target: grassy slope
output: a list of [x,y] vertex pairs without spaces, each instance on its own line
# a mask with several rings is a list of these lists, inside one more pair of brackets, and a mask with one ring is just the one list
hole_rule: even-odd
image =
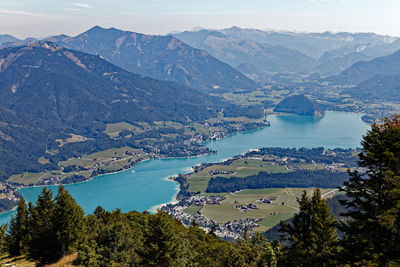
[[[229,178],[230,177],[245,177],[257,174],[262,171],[269,173],[286,173],[290,171],[284,166],[276,166],[266,162],[256,159],[248,159],[246,160],[242,159],[234,161],[231,165],[214,165],[206,168],[196,173],[194,173],[188,176],[188,181],[190,186],[189,189],[190,192],[197,192],[199,191],[204,192],[208,185],[209,180],[213,177],[217,177],[217,176]],[[235,173],[224,175],[225,174],[212,175],[209,173],[215,171],[232,171]]]

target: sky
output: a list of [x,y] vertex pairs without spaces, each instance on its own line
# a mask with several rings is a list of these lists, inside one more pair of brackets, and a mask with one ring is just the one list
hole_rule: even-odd
[[280,30],[314,32],[330,31],[335,32],[343,31],[352,32],[372,32],[396,36],[400,36],[400,0],[0,0],[0,34],[10,34],[19,38],[34,37],[38,38],[58,34],[76,35],[83,32],[96,25],[108,28],[111,27],[149,34],[165,34],[178,31],[191,30],[197,27],[216,29],[227,28],[233,26],[270,30]]

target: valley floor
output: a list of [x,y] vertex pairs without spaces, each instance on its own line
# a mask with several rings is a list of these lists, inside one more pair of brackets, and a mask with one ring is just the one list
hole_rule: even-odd
[[[290,219],[298,210],[297,199],[305,189],[310,195],[315,188],[313,184],[318,180],[322,180],[317,184],[322,187],[321,191],[324,198],[329,198],[337,194],[336,186],[340,186],[343,181],[339,180],[333,187],[330,182],[332,177],[341,176],[347,177],[346,169],[355,168],[358,150],[354,149],[343,150],[309,149],[298,150],[294,149],[266,148],[259,150],[253,150],[242,156],[236,156],[226,161],[219,163],[204,164],[194,167],[193,173],[173,178],[181,184],[181,189],[176,203],[164,205],[161,210],[167,212],[187,225],[194,223],[208,230],[214,229],[216,235],[225,239],[236,239],[242,237],[246,229],[255,232],[264,232],[277,225],[280,221]],[[294,187],[278,186],[271,180],[264,186],[260,181],[259,185],[255,190],[256,181],[262,179],[262,172],[274,174],[283,182],[294,179],[288,175],[297,171],[306,171],[313,172],[318,176],[315,181],[309,181],[309,186],[304,188],[304,182],[298,177],[291,185]],[[210,190],[211,181],[219,179],[226,182],[231,180],[241,182],[249,178],[254,182],[248,187],[241,184],[244,188],[236,192],[228,189],[218,188],[218,193]]]

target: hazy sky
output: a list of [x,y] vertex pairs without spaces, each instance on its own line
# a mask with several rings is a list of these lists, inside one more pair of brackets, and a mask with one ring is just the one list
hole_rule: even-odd
[[234,26],[263,29],[269,29],[303,31],[328,31],[373,32],[400,36],[400,0],[75,0],[0,0],[0,34],[8,33],[23,38],[28,36],[41,37],[63,33],[70,35],[75,35],[82,32],[95,25],[106,27],[114,27],[144,33],[163,34],[173,31],[189,30],[197,26],[208,28],[224,28]]

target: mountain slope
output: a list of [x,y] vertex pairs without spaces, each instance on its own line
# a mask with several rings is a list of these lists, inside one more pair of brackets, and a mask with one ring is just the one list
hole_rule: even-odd
[[266,72],[291,72],[308,73],[317,62],[313,59],[297,51],[289,49],[281,45],[272,46],[241,38],[228,36],[220,32],[214,31],[202,30],[195,32],[184,32],[174,35],[179,39],[197,48],[206,50],[214,56],[247,74],[256,74],[260,75]]
[[18,42],[22,41],[21,40],[14,37],[10,35],[6,34],[2,35],[0,35],[0,45],[2,45],[4,43]]
[[185,121],[190,120],[202,120],[215,114],[219,99],[208,96],[190,88],[185,87],[175,83],[158,81],[150,78],[143,78],[138,75],[130,73],[103,60],[99,57],[58,47],[50,43],[40,42],[26,47],[14,48],[7,48],[0,51],[0,105],[16,111],[26,113],[49,120],[54,120],[76,126],[85,124],[95,121],[109,122],[118,121],[140,121],[163,120]]
[[339,49],[342,50],[341,56],[355,52],[362,52],[374,58],[380,56],[389,54],[394,52],[393,47],[398,47],[396,41],[399,38],[385,35],[379,35],[372,33],[353,33],[343,32],[333,33],[329,32],[317,33],[287,32],[289,31],[268,31],[253,29],[244,29],[236,27],[225,29],[220,31],[228,36],[236,37],[274,46],[279,45],[287,46],[286,47],[300,52],[313,58],[318,59],[326,52]]
[[284,99],[275,107],[274,111],[277,112],[292,113],[300,115],[319,116],[323,116],[324,114],[323,110],[322,109],[316,102],[311,100],[305,96],[301,95],[294,95],[288,97]]
[[54,168],[55,164],[50,162],[43,164],[39,164],[38,159],[45,154],[47,149],[57,146],[55,138],[65,138],[64,129],[60,124],[43,120],[26,114],[18,113],[0,106],[0,180],[8,177],[15,173],[16,170],[22,170],[34,172],[38,172],[46,169],[48,170]]
[[172,36],[159,36],[147,35],[131,32],[118,30],[114,28],[106,29],[97,26],[75,37],[59,36],[53,37],[49,39],[61,46],[88,53],[98,55],[110,62],[129,71],[162,80],[175,81],[194,88],[210,91],[234,89],[242,88],[247,89],[257,87],[256,83],[245,76],[228,65],[216,59],[204,51],[192,48],[181,41]]
[[362,61],[355,64],[349,68],[345,70],[338,75],[330,78],[332,81],[343,84],[353,84],[357,85],[374,77],[380,75],[391,75],[400,74],[400,50],[387,56],[377,58],[370,61]]
[[[268,31],[253,29],[245,29],[236,27],[219,30],[204,30],[178,33],[174,35],[192,46],[209,51],[213,55],[235,67],[239,70],[247,74],[255,73],[260,75],[260,71],[255,68],[264,69],[275,72],[283,72],[306,73],[315,72],[325,75],[336,75],[360,60],[371,60],[375,58],[388,55],[400,49],[400,40],[396,37],[386,36],[369,33],[348,33],[344,32],[336,33],[325,32],[321,33],[307,33],[276,31]],[[259,52],[270,47],[270,51]],[[250,61],[259,60],[255,64]]]
[[360,99],[364,101],[370,101],[374,102],[379,101],[400,101],[400,73],[396,75],[379,75],[372,78],[366,81],[361,83],[354,88],[349,89],[347,92],[355,98]]

